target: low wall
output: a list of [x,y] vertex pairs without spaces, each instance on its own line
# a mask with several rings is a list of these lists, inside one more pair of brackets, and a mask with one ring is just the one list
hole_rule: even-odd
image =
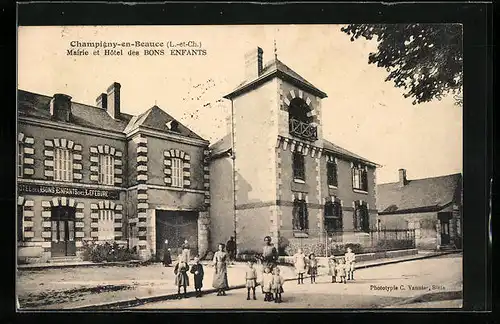
[[[362,262],[375,260],[387,258],[393,258],[405,256],[415,255],[419,254],[417,249],[406,249],[404,250],[398,250],[382,252],[371,253],[359,254],[356,255],[356,262]],[[279,263],[293,265],[293,256],[279,256]],[[319,267],[320,266],[328,266],[328,258],[324,257],[317,257]]]

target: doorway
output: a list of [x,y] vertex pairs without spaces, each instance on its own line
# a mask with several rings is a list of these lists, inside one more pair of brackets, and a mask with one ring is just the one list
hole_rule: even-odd
[[76,256],[75,230],[75,218],[76,210],[74,207],[62,206],[57,206],[52,208],[51,217],[51,226],[52,234],[51,253],[52,257]]
[[168,211],[156,210],[156,253],[157,259],[161,260],[165,246],[165,240],[168,240],[168,246],[171,250],[171,255],[173,260],[176,260],[178,254],[180,254],[185,240],[187,240],[190,247],[190,256],[196,256],[198,252],[198,226],[197,222],[198,218],[198,212],[184,211]]
[[449,221],[451,217],[450,213],[439,213],[438,216],[440,223],[440,228],[441,234],[440,232],[441,240],[441,245],[446,245],[450,244],[450,223]]

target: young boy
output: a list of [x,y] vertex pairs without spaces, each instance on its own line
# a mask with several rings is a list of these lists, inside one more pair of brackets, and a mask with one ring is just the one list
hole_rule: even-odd
[[273,276],[270,272],[270,268],[266,267],[262,276],[261,282],[262,292],[263,292],[265,297],[263,301],[271,302],[273,298],[272,297],[272,292],[271,288],[272,284]]
[[254,269],[254,264],[253,260],[248,262],[248,267],[246,271],[246,280],[247,296],[247,300],[250,300],[250,291],[252,291],[253,296],[253,300],[256,300],[255,289],[257,281],[257,272],[255,268]]
[[180,299],[182,298],[180,293],[181,287],[183,287],[184,293],[184,298],[187,298],[186,287],[189,286],[189,278],[187,274],[189,270],[189,266],[184,262],[182,254],[178,256],[178,261],[175,266],[174,270],[175,278],[175,284],[178,288],[178,293],[177,298]]
[[347,275],[347,280],[353,280],[354,278],[354,274],[355,254],[353,253],[351,248],[349,247],[348,246],[347,251],[345,254],[346,267]]
[[204,271],[203,268],[202,264],[199,263],[199,257],[195,257],[193,266],[192,266],[190,271],[194,276],[194,284],[196,293],[196,297],[201,297],[202,294],[201,291],[203,284]]
[[275,303],[282,303],[281,294],[284,292],[283,289],[284,278],[280,275],[280,268],[276,267],[273,272],[272,286],[272,290],[275,294],[275,298],[274,299]]

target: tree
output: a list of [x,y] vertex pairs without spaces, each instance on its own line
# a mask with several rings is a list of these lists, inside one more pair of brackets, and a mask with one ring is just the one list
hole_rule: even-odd
[[413,104],[423,103],[436,99],[440,100],[444,95],[453,94],[457,105],[462,105],[463,67],[462,26],[458,24],[351,24],[340,29],[351,37],[351,41],[363,37],[368,40],[372,40],[375,36],[378,43],[377,53],[369,53],[368,63],[385,68],[389,74],[384,81],[394,81],[396,87],[405,89],[404,97],[413,97]]

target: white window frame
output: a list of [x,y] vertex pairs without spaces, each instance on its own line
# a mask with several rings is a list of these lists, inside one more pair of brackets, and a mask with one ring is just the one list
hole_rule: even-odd
[[100,209],[98,215],[99,213],[98,224],[98,241],[109,241],[114,240],[114,211],[110,209]]
[[183,185],[183,160],[179,158],[172,158],[172,162],[171,169],[172,174],[171,175],[172,181],[171,183],[173,187],[182,187]]
[[67,149],[59,148],[54,149],[54,180],[58,181],[73,182],[73,155],[71,151]]
[[108,185],[114,185],[114,156],[110,154],[100,154],[99,157],[99,170],[98,174],[99,184]]
[[24,176],[24,146],[22,143],[18,143],[18,170],[17,168],[18,173],[17,176],[21,178]]

